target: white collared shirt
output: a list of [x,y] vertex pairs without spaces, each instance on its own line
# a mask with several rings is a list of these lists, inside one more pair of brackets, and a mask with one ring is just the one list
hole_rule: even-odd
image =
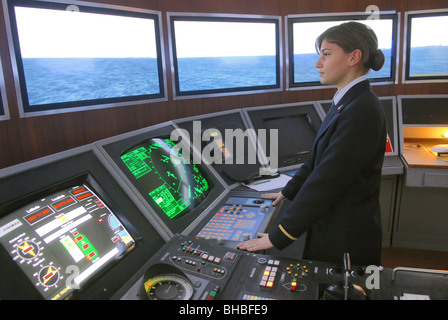
[[336,92],[336,93],[333,99],[334,104],[337,105],[344,95],[355,85],[365,80],[366,80],[366,76],[364,75],[355,79],[348,84],[340,91]]

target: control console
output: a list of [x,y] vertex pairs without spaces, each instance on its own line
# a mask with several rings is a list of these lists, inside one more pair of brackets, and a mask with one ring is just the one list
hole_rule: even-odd
[[209,239],[214,239],[220,244],[230,244],[230,247],[235,247],[234,243],[256,238],[258,232],[263,232],[275,215],[277,207],[272,206],[273,200],[259,198],[254,196],[253,192],[244,196],[231,196],[222,204],[215,209],[213,214],[206,224],[191,234],[198,238]]
[[242,255],[238,252],[203,239],[195,239],[191,237],[176,235],[168,244],[154,255],[147,265],[147,269],[144,274],[121,299],[173,300],[214,300],[220,295],[231,281]]
[[[323,297],[323,292],[330,284],[343,280],[343,275],[337,268],[323,263],[301,260],[291,260],[237,250],[220,245],[214,240],[199,239],[187,236],[177,235],[155,254],[147,264],[144,274],[121,299],[176,300],[208,300],[221,299],[260,300],[319,299]],[[352,281],[364,281],[363,275],[352,271]]]
[[342,256],[340,265],[316,261],[281,258],[238,250],[219,244],[214,240],[207,240],[188,236],[176,235],[151,258],[144,267],[140,277],[120,299],[181,300],[339,300],[347,299],[355,300],[397,300],[409,296],[423,296],[433,299],[446,299],[448,295],[448,281],[447,274],[433,274],[429,271],[422,274],[414,271],[406,274],[404,269],[396,276],[397,271],[378,267],[351,266]]
[[[341,267],[326,263],[306,260],[278,258],[265,255],[245,253],[246,257],[244,275],[234,286],[233,291],[228,290],[224,293],[225,299],[250,300],[306,300],[335,299],[327,293],[328,288],[335,284],[338,285],[343,283],[344,276]],[[359,267],[357,271],[351,271],[350,276],[351,286],[355,285],[358,287],[365,284],[365,275],[363,267]],[[370,299],[372,294],[366,289],[365,294],[357,299]]]

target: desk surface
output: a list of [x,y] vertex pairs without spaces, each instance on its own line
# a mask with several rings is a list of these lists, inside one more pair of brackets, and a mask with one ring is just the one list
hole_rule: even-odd
[[433,145],[441,144],[440,140],[432,140],[428,139],[426,140],[412,140],[404,142],[404,150],[402,155],[409,167],[431,168],[435,168],[448,169],[448,157],[444,157],[444,160],[436,154],[430,150]]

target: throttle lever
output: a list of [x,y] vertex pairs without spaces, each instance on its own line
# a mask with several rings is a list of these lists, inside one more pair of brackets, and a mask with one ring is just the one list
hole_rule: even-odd
[[350,274],[351,268],[351,264],[350,257],[349,253],[344,253],[343,259],[344,271],[345,271],[344,276],[344,300],[348,300],[348,295],[349,285],[348,281]]
[[343,261],[344,269],[345,272],[349,272],[350,274],[351,268],[351,264],[350,257],[349,253],[344,253]]

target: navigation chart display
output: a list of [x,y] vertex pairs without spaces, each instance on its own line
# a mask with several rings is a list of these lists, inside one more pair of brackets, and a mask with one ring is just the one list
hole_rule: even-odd
[[32,202],[0,219],[0,242],[45,299],[67,299],[76,289],[82,289],[90,279],[115,261],[134,248],[135,241],[116,216],[86,183],[78,186],[67,188],[51,194],[44,198]]
[[[206,198],[213,186],[211,181],[210,181],[200,167],[194,164],[180,154],[180,150],[175,150],[175,144],[167,138],[153,138],[144,141],[127,150],[121,155],[121,159],[144,190],[145,193],[149,195],[152,206],[156,211],[161,211],[171,219],[177,219],[191,211]],[[171,152],[177,152],[177,161],[172,161],[171,156]]]

